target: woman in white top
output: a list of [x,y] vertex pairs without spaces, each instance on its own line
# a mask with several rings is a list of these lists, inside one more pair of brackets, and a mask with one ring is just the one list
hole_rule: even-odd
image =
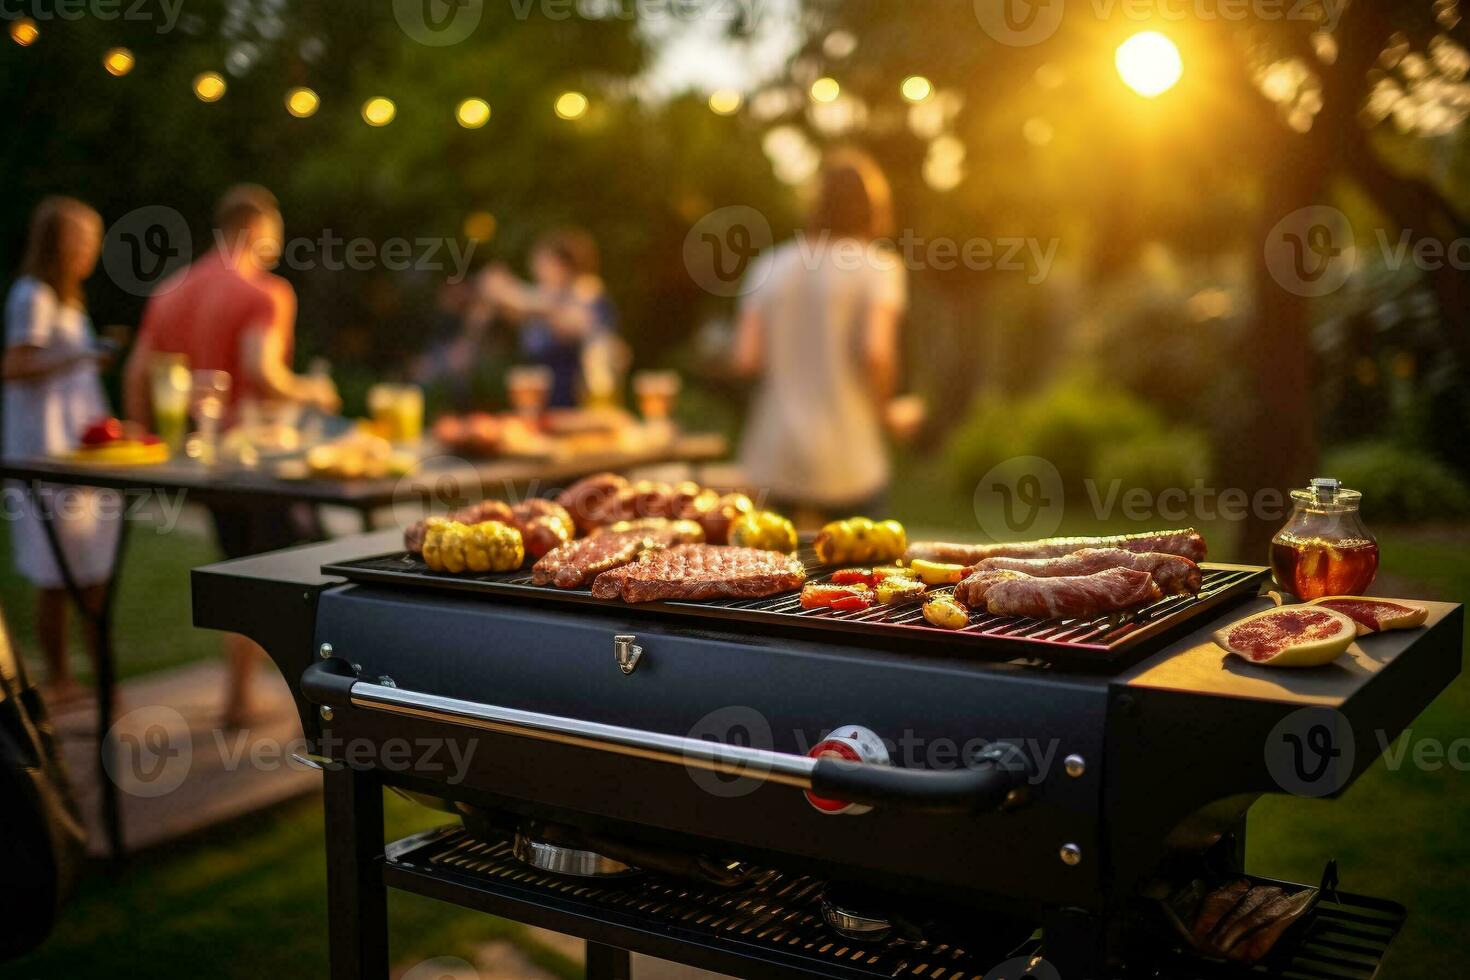
[[879,516],[891,474],[884,436],[885,411],[894,393],[897,371],[897,329],[906,304],[906,272],[893,249],[879,243],[892,234],[891,191],[878,166],[868,156],[846,149],[825,160],[816,200],[804,233],[760,256],[747,272],[736,340],[735,369],[760,381],[739,454],[752,490],[766,495],[770,506],[807,517],[828,519],[862,513]]
[[[7,459],[65,454],[75,448],[85,427],[111,414],[99,377],[100,360],[81,285],[95,269],[102,237],[102,219],[92,208],[73,198],[51,197],[42,201],[32,216],[22,273],[12,286],[5,303],[3,450]],[[66,656],[66,590],[35,504],[18,484],[8,488],[10,527],[16,569],[38,588],[37,627],[54,698],[63,699],[77,693]],[[87,602],[97,609],[109,578],[118,530],[116,496],[81,488],[47,487],[40,504],[49,509],[69,567]],[[95,657],[95,636],[87,637]]]

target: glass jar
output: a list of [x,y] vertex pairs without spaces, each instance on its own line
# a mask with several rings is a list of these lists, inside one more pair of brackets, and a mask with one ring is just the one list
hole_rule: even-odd
[[1374,581],[1379,563],[1379,549],[1375,538],[1362,523],[1359,512],[1361,493],[1343,488],[1336,479],[1315,477],[1309,487],[1292,491],[1293,511],[1290,519],[1272,540],[1270,559],[1277,585],[1303,600],[1335,595],[1362,595]]

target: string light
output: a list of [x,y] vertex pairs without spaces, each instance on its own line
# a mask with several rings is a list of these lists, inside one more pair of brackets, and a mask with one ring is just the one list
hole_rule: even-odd
[[491,117],[491,108],[485,100],[478,98],[468,98],[460,102],[456,110],[456,118],[460,125],[467,129],[477,129],[483,127]]
[[227,87],[225,80],[218,72],[206,71],[196,76],[193,81],[193,91],[197,98],[206,103],[213,103],[219,101],[225,94]]
[[818,103],[832,103],[841,95],[841,87],[835,79],[830,77],[824,77],[816,80],[812,85],[810,91],[811,98]]
[[28,17],[21,17],[11,22],[9,29],[9,34],[12,40],[19,46],[26,47],[32,44],[39,36],[39,30],[34,20]]
[[373,97],[363,104],[362,111],[362,116],[365,122],[374,127],[383,127],[392,122],[396,115],[396,106],[392,100],[385,97]]
[[901,85],[901,93],[906,100],[912,103],[920,103],[925,101],[933,95],[933,85],[927,78],[921,75],[913,75],[904,79]]
[[129,49],[121,47],[109,49],[105,54],[103,60],[104,67],[109,74],[118,77],[126,75],[132,70],[135,64],[135,59],[133,54]]
[[561,94],[557,99],[554,107],[556,115],[561,119],[570,121],[578,119],[585,115],[589,106],[589,101],[584,94],[574,91],[569,91]]
[[709,96],[708,104],[711,111],[722,116],[730,116],[739,111],[744,100],[738,91],[731,89],[718,89]]
[[285,94],[284,103],[287,110],[291,115],[297,118],[307,118],[315,114],[320,104],[320,98],[314,90],[308,87],[294,87]]

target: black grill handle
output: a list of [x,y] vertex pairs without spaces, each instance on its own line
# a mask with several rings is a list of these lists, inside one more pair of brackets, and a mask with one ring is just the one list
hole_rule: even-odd
[[1018,747],[997,742],[972,756],[964,768],[944,771],[894,768],[884,765],[785,753],[474,702],[399,689],[390,682],[377,684],[357,678],[350,665],[336,657],[315,662],[303,673],[299,689],[308,702],[338,710],[363,710],[460,726],[725,774],[808,790],[819,796],[861,804],[929,810],[972,811],[1000,807],[1035,771]]
[[968,766],[953,770],[908,769],[853,762],[841,758],[825,757],[818,759],[811,775],[812,790],[819,796],[876,806],[900,806],[906,809],[983,811],[999,808],[1032,777],[1034,770],[1020,748],[1004,743],[994,743],[975,755]]

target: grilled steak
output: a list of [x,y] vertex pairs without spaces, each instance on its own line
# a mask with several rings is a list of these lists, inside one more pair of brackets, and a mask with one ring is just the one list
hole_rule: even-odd
[[1149,572],[1116,567],[1089,575],[1038,578],[1011,570],[993,570],[976,572],[956,586],[956,597],[972,608],[982,608],[995,615],[1018,616],[1042,619],[1061,618],[1089,618],[1101,614],[1133,608],[1160,599],[1161,593]]
[[1193,528],[1176,531],[1164,531],[1102,537],[1073,537],[1001,544],[967,544],[944,542],[913,542],[905,555],[910,560],[920,558],[934,561],[972,566],[985,559],[995,557],[1038,558],[1059,557],[1085,548],[1117,548],[1134,552],[1155,552],[1181,556],[1195,562],[1204,561],[1207,551],[1203,537]]
[[974,567],[975,571],[1004,569],[1018,571],[1037,577],[1088,575],[1111,568],[1120,567],[1149,572],[1165,594],[1192,594],[1199,591],[1202,579],[1198,566],[1188,558],[1156,552],[1136,552],[1115,548],[1081,549],[1068,555],[1050,558],[1027,558],[997,557],[984,559]]
[[535,584],[551,584],[561,588],[576,588],[587,584],[599,574],[634,561],[640,554],[698,538],[703,531],[693,522],[668,522],[665,526],[642,526],[624,531],[603,531],[586,538],[575,540],[556,548],[537,561],[531,570]]
[[630,603],[673,599],[696,600],[718,598],[755,598],[799,588],[805,579],[805,569],[798,558],[780,553],[747,548],[692,544],[682,544],[663,550],[649,552],[636,562],[602,573],[593,584],[592,593],[599,598],[620,598]]

